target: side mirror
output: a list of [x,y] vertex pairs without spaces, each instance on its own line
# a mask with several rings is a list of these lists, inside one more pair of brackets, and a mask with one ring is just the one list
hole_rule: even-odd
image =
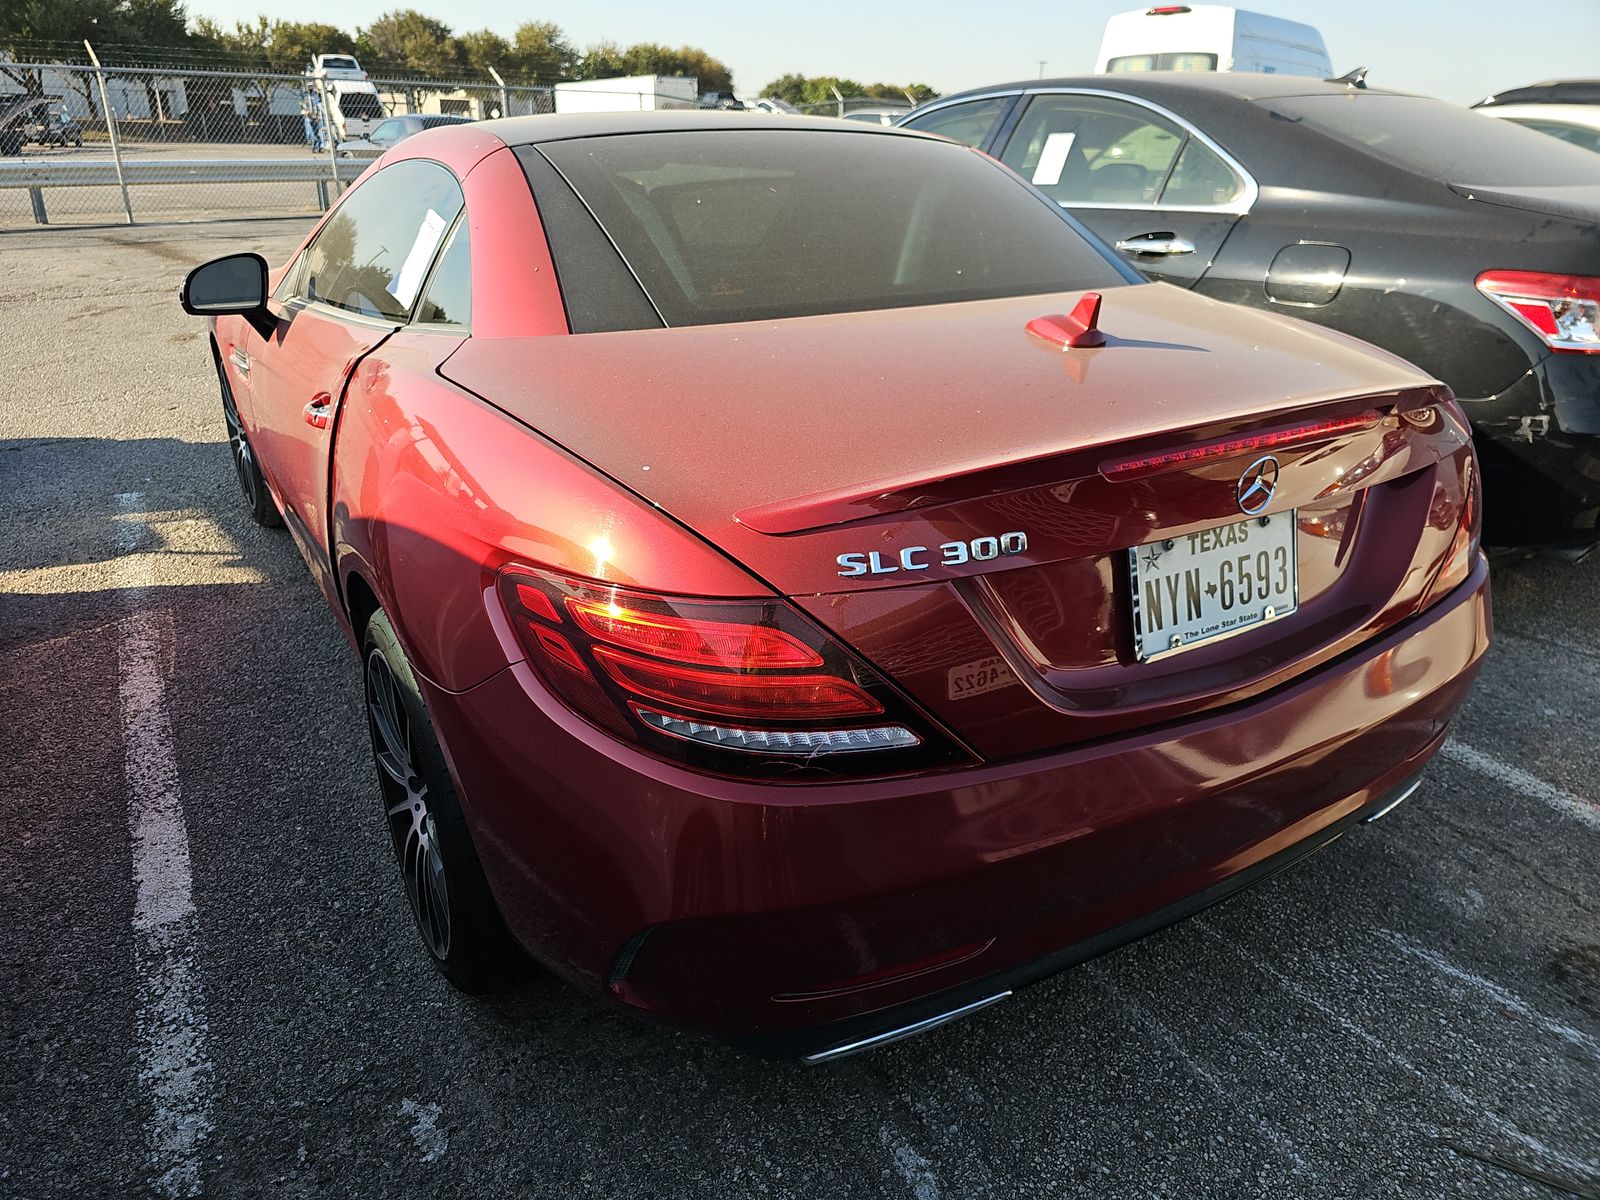
[[268,268],[266,261],[258,253],[243,253],[212,260],[190,271],[180,291],[180,303],[185,312],[199,316],[242,315],[264,336],[269,335],[275,323],[267,310]]

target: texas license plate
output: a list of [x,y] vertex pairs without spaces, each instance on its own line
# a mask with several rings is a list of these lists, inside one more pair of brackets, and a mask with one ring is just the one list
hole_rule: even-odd
[[1264,517],[1254,517],[1128,549],[1132,581],[1132,614],[1137,656],[1142,662],[1180,652],[1293,613],[1298,601],[1295,513],[1291,511]]

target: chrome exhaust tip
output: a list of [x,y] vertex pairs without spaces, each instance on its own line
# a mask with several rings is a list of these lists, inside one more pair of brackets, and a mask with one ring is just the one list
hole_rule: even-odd
[[819,1065],[873,1049],[923,1033],[956,1020],[1006,999],[1013,994],[1009,989],[931,1017],[869,1037],[827,1048],[805,1056],[802,1061],[809,1065]]
[[1362,818],[1362,824],[1370,824],[1377,821],[1391,812],[1415,793],[1421,787],[1422,779],[1418,778],[1402,789],[1400,793],[1378,810],[1367,815]]

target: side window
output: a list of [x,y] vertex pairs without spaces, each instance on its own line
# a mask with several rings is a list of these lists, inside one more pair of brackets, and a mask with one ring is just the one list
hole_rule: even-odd
[[303,296],[302,286],[307,254],[301,253],[286,269],[271,297],[276,301],[287,302]]
[[420,160],[409,160],[390,165],[357,185],[307,247],[298,292],[306,298],[366,316],[402,320],[408,316],[442,240],[465,203],[456,178],[443,166]]
[[1012,97],[1002,96],[953,105],[939,109],[915,120],[907,122],[907,126],[925,132],[938,134],[975,147],[981,144],[1010,104]]
[[1044,94],[1033,98],[1002,155],[1002,161],[1031,181],[1060,205],[1091,204],[1121,207],[1148,207],[1154,205],[1187,137],[1185,129],[1144,108],[1118,100],[1089,96]]
[[1592,151],[1600,151],[1600,130],[1588,129],[1573,125],[1561,123],[1531,121],[1519,119],[1515,122],[1537,131]]
[[470,248],[467,221],[458,221],[417,308],[416,320],[421,323],[466,326],[470,324],[471,298]]
[[398,138],[401,132],[401,121],[390,120],[382,123],[374,129],[370,138],[375,141]]
[[1243,183],[1222,159],[1199,140],[1191,137],[1184,146],[1159,201],[1161,207],[1209,207],[1227,204],[1237,198],[1243,190]]

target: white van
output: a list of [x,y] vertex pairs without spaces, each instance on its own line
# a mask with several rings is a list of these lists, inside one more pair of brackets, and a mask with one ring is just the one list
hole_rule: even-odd
[[1165,5],[1113,15],[1107,22],[1096,67],[1096,73],[1166,70],[1255,72],[1327,78],[1334,74],[1322,36],[1314,27],[1286,19],[1220,5]]

